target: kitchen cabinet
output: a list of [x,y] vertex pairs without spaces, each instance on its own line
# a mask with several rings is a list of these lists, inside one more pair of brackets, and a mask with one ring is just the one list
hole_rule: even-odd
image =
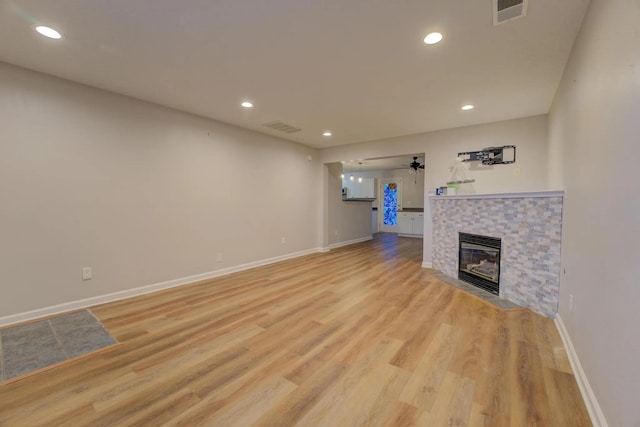
[[422,237],[424,233],[424,212],[398,212],[398,234],[403,236],[418,237]]
[[378,228],[378,213],[377,209],[373,209],[372,212],[372,234],[376,233],[379,231]]
[[343,188],[347,189],[345,196],[347,198],[375,198],[375,178],[363,178],[361,183],[356,179],[352,181],[345,177],[342,182]]

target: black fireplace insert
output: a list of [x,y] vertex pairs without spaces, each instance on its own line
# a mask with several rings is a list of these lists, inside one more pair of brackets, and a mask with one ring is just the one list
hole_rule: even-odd
[[459,237],[458,278],[464,281],[497,295],[499,294],[500,270],[501,239],[498,238],[464,233],[459,233]]

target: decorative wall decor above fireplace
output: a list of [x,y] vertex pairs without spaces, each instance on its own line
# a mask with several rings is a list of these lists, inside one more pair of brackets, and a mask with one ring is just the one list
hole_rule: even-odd
[[488,291],[499,296],[500,267],[501,239],[492,237],[464,233],[459,232],[459,255],[458,278],[466,282]]
[[487,147],[480,151],[464,152],[459,152],[458,157],[462,162],[481,161],[483,165],[508,164],[516,163],[516,149],[515,145],[505,145],[507,146],[495,147]]

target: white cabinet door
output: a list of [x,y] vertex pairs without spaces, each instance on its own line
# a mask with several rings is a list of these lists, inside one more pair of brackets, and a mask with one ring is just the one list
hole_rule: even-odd
[[397,232],[400,234],[412,234],[412,230],[413,222],[410,213],[402,212],[398,212],[398,228]]
[[424,224],[423,222],[424,218],[424,213],[408,212],[398,212],[398,232],[399,234],[415,236],[423,236]]
[[420,235],[421,237],[424,233],[424,215],[423,213],[419,213],[414,216],[413,223],[413,234]]
[[342,179],[342,186],[348,188],[348,198],[374,198],[374,194],[375,190],[374,186],[375,180],[372,178],[361,178],[362,181],[355,177],[353,181],[346,177]]
[[376,210],[372,210],[372,234],[376,233],[379,231],[378,228],[378,211]]
[[361,184],[360,182],[362,195],[361,197],[368,198],[374,198],[374,179],[372,178],[365,178]]

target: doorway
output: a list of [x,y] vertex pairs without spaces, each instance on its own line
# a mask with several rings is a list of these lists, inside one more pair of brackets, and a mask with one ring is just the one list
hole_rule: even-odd
[[402,178],[384,178],[379,180],[379,200],[378,213],[379,230],[382,232],[398,232],[398,211],[402,211]]

